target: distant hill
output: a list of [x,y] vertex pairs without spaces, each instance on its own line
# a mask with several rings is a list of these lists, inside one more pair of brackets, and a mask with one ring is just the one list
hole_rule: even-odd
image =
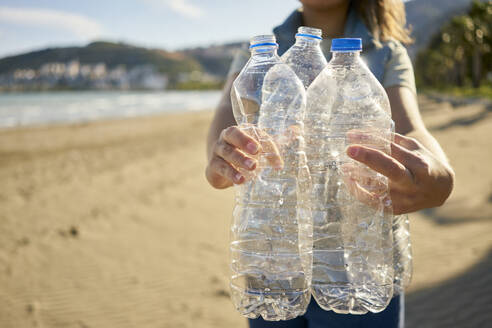
[[177,79],[178,75],[183,72],[202,71],[203,69],[201,65],[198,61],[184,53],[178,52],[169,52],[157,49],[148,49],[121,43],[103,42],[94,42],[82,47],[73,47],[51,48],[8,57],[0,59],[0,74],[8,73],[20,69],[39,69],[43,64],[53,62],[68,62],[72,60],[77,60],[84,64],[90,64],[105,63],[109,69],[122,65],[129,69],[142,65],[153,65],[159,72],[167,74],[171,82]]
[[224,77],[227,75],[230,65],[236,51],[245,46],[246,42],[238,42],[234,43],[214,45],[206,47],[201,47],[185,49],[181,52],[193,58],[200,63],[203,68],[207,73]]

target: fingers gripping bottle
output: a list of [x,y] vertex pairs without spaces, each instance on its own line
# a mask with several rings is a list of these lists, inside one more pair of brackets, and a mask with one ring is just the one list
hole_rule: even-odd
[[313,184],[311,199],[313,220],[313,265],[312,294],[323,309],[343,313],[362,314],[368,312],[380,312],[387,306],[393,294],[392,214],[387,178],[347,156],[346,147],[355,143],[389,153],[393,127],[389,103],[385,91],[360,58],[361,39],[333,39],[332,46],[333,58],[308,89],[305,125],[308,161]]
[[[308,201],[309,197],[310,179],[304,150],[303,127],[306,100],[304,87],[293,71],[276,54],[277,46],[273,35],[255,36],[251,41],[251,58],[233,83],[231,95],[235,119],[241,128],[260,142],[262,149],[259,156],[256,175],[237,187],[231,232],[231,295],[236,308],[240,313],[249,318],[261,316],[266,320],[287,320],[301,315],[306,311],[310,298],[310,285],[312,265],[312,227]],[[285,164],[280,168],[273,167],[269,162],[276,147]]]
[[322,52],[320,45],[322,38],[322,31],[319,29],[302,26],[298,28],[298,32],[296,35],[296,43],[288,49],[281,57],[282,61],[289,65],[300,79],[306,90],[327,64],[326,58]]

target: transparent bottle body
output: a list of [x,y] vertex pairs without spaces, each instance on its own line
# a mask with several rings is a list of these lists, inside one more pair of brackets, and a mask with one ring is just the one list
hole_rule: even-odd
[[333,59],[308,89],[305,125],[308,162],[313,184],[311,199],[313,220],[313,263],[312,294],[323,309],[343,313],[362,314],[368,312],[380,312],[387,306],[393,295],[393,264],[392,215],[387,178],[348,157],[346,153],[346,147],[354,143],[372,147],[389,154],[393,127],[388,99],[383,88],[360,59],[358,53],[334,53]]
[[403,293],[410,283],[412,278],[413,266],[412,248],[411,243],[409,221],[408,215],[404,214],[405,215],[395,215],[393,221],[393,240],[394,272],[394,293],[399,294]]
[[[301,82],[290,68],[280,61],[276,53],[271,52],[252,57],[234,83],[231,95],[235,117],[239,125],[244,131],[258,140],[264,149],[258,157],[258,169],[246,182],[237,186],[231,231],[231,293],[233,302],[237,310],[246,317],[253,318],[260,316],[267,320],[285,320],[294,318],[305,313],[311,296],[310,291],[312,260],[312,227],[309,206],[309,196],[310,180],[304,148],[303,129],[303,121],[305,110],[305,92]],[[267,159],[273,151],[271,140],[276,146],[285,163],[282,169],[273,168]]]
[[328,63],[320,47],[320,40],[311,38],[310,37],[296,36],[296,43],[289,48],[282,56],[281,58],[296,74],[302,82],[306,90]]

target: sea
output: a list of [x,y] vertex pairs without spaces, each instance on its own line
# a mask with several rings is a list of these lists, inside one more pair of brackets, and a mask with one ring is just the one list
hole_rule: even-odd
[[170,113],[189,112],[214,109],[217,105],[222,91],[214,90],[212,91],[98,91],[69,91],[45,92],[0,93],[0,128],[9,128],[21,126],[54,124],[86,122],[106,119],[136,117],[164,113]]

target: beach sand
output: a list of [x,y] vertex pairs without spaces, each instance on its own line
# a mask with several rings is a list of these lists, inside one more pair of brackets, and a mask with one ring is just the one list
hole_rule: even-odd
[[[38,327],[161,327],[246,327],[246,320],[236,313],[229,298],[228,279],[228,240],[234,190],[216,191],[204,179],[206,132],[213,113],[209,111],[79,124],[0,130],[0,328]],[[414,249],[414,279],[407,293],[406,306],[407,327],[483,327],[492,321],[492,113],[490,106],[480,103],[456,107],[421,97],[420,101],[425,120],[448,154],[457,174],[456,188],[447,204],[441,208],[411,214],[411,226]]]

